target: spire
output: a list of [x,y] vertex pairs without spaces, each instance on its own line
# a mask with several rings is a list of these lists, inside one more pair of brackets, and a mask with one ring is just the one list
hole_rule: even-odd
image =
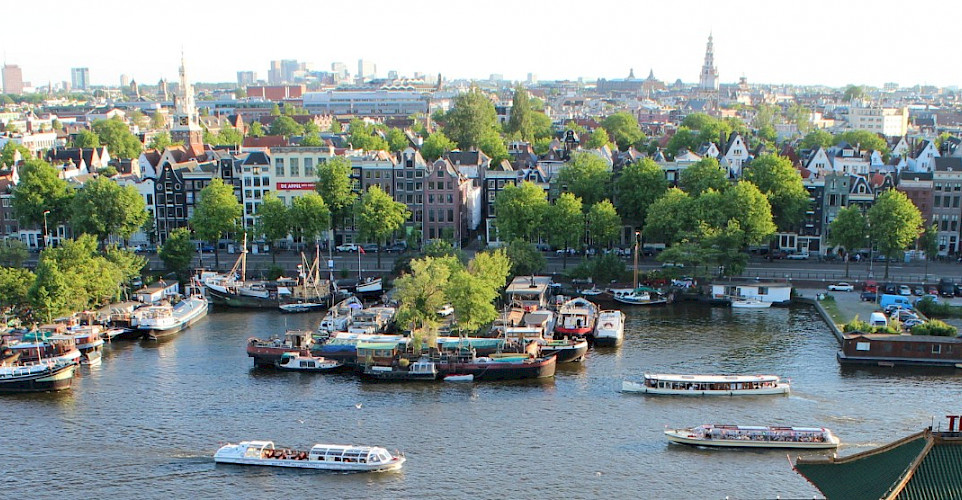
[[714,62],[713,43],[713,35],[710,31],[707,44],[704,64],[701,70],[700,79],[700,88],[703,90],[718,90],[719,86],[718,77],[718,72]]

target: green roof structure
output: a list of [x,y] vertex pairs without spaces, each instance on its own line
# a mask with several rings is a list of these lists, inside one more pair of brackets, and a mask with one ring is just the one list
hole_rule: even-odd
[[862,499],[911,500],[962,499],[962,432],[940,433],[926,430],[875,449],[845,457],[798,457],[793,468],[811,483],[828,499],[858,500]]

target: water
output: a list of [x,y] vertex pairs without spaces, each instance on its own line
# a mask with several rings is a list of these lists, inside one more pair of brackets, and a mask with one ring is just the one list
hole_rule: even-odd
[[[106,348],[101,367],[83,367],[71,392],[0,397],[0,427],[5,443],[0,469],[6,472],[4,497],[230,498],[322,495],[333,498],[532,498],[546,495],[558,498],[706,498],[813,497],[818,492],[789,468],[785,451],[705,450],[668,444],[661,433],[665,427],[709,423],[812,425],[831,427],[843,441],[840,454],[852,454],[920,430],[936,416],[959,413],[955,401],[959,377],[950,372],[841,369],[835,359],[837,343],[811,308],[734,311],[681,303],[667,308],[629,310],[627,338],[622,348],[592,351],[583,364],[561,366],[554,380],[466,384],[370,384],[348,375],[305,374],[254,370],[244,351],[246,338],[281,333],[286,328],[314,327],[320,315],[283,316],[277,313],[216,311],[178,337],[158,343],[116,342]],[[344,474],[221,465],[216,467],[210,456],[223,442],[245,439],[271,439],[286,447],[306,447],[316,442],[375,444],[405,451],[408,461],[400,473]],[[775,373],[791,379],[794,393],[788,397],[678,398],[619,394],[622,379],[639,379],[644,371],[702,373]]]

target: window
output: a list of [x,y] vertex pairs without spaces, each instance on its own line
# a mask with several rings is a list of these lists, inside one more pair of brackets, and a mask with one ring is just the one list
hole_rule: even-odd
[[759,287],[758,290],[758,294],[761,295],[768,295],[768,287]]
[[[444,173],[443,170],[438,170],[437,175],[438,178],[443,177]],[[490,180],[489,182],[491,182]]]
[[447,202],[448,204],[452,204],[453,202],[453,196],[452,194],[448,194],[447,197]]
[[304,175],[312,178],[315,174],[313,162],[313,158],[304,158]]
[[419,178],[419,179],[423,177],[424,172],[420,171],[416,171],[415,174],[415,178]]
[[435,222],[435,212],[433,209],[429,209],[431,210],[428,210],[428,221],[431,222]]
[[447,217],[448,222],[454,222],[454,213],[453,209],[448,209],[447,213],[448,217],[448,219]]
[[280,176],[285,176],[285,167],[283,158],[275,158],[275,175]]
[[365,177],[366,179],[370,179],[372,178],[371,171],[365,171]]
[[300,175],[300,167],[298,158],[290,158],[290,175],[295,177]]
[[428,203],[430,204],[434,204],[434,196],[433,194],[429,194],[428,197]]
[[857,342],[856,345],[856,350],[859,351],[870,351],[870,343],[868,342]]

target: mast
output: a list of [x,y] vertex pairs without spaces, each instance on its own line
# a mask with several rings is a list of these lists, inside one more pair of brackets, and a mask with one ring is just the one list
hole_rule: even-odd
[[636,289],[638,288],[638,247],[639,239],[638,237],[640,232],[636,230],[635,235],[633,258],[633,288]]
[[243,239],[243,245],[241,255],[241,283],[246,282],[246,260],[247,248],[246,244],[247,240],[247,235],[245,231]]

